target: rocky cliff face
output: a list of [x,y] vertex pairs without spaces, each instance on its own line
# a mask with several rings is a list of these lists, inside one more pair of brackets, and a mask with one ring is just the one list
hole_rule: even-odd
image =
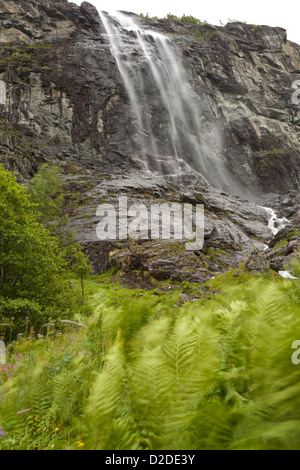
[[[89,253],[97,271],[103,272],[113,265],[129,272],[142,272],[146,285],[150,278],[202,281],[240,263],[251,249],[252,266],[270,266],[281,270],[287,257],[290,262],[299,248],[297,230],[299,222],[300,106],[292,102],[293,84],[300,76],[300,46],[286,40],[284,29],[240,24],[229,24],[224,27],[200,26],[167,20],[138,19],[146,28],[169,36],[183,56],[184,67],[188,72],[189,84],[202,101],[204,117],[217,123],[222,139],[221,158],[231,178],[227,194],[218,192],[193,167],[178,177],[163,177],[143,170],[143,156],[136,139],[137,131],[128,96],[120,73],[107,41],[103,24],[95,8],[85,1],[80,7],[65,0],[0,0],[0,79],[5,90],[0,93],[0,161],[9,169],[17,172],[21,181],[26,182],[36,171],[40,163],[47,162],[61,166],[66,197],[66,208],[78,241],[83,244]],[[103,203],[117,203],[119,195],[127,195],[129,202],[158,200],[162,201],[202,203],[206,210],[204,249],[200,252],[186,252],[182,243],[153,241],[139,242],[100,242],[96,235],[96,207]],[[285,251],[275,248],[262,252],[265,243],[271,240],[272,234],[267,226],[269,215],[260,205],[273,207],[279,214],[289,217],[292,223],[285,235]],[[135,36],[128,31],[128,46],[138,61],[141,57],[135,47]],[[157,118],[156,135],[158,140],[163,138],[163,124]],[[159,104],[155,114],[160,115]]]

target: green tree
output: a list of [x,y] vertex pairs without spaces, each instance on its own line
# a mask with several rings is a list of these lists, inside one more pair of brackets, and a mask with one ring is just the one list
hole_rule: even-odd
[[1,213],[0,226],[0,293],[11,296],[33,292],[43,294],[50,280],[63,271],[65,264],[57,249],[57,242],[37,220],[36,205],[31,203],[25,189],[17,183],[15,177],[0,166],[0,209]]
[[37,208],[41,214],[42,220],[51,217],[57,213],[63,202],[63,196],[58,192],[61,186],[61,182],[59,179],[59,170],[55,167],[43,164],[33,178],[30,180],[27,191],[31,202],[37,204]]
[[[27,299],[35,303],[35,307],[30,307],[32,312],[32,326],[36,323],[39,309],[49,317],[70,316],[78,298],[76,292],[71,286],[67,278],[67,263],[56,239],[50,235],[49,231],[39,222],[35,204],[31,203],[24,187],[17,183],[15,177],[0,164],[0,297],[3,307],[8,306],[2,302],[9,300]],[[18,304],[17,310],[27,315],[28,306]],[[0,319],[6,319],[5,308],[0,310]]]
[[59,169],[56,168],[47,164],[43,164],[33,178],[29,182],[27,190],[30,201],[36,205],[36,209],[38,220],[43,223],[44,226],[48,228],[50,232],[58,241],[60,250],[64,253],[64,257],[68,258],[73,251],[74,238],[72,232],[69,227],[69,220],[66,214],[63,215],[61,210],[64,199],[61,189],[62,185]]
[[84,303],[85,298],[84,283],[84,279],[91,274],[93,270],[91,265],[88,263],[88,259],[82,252],[79,247],[79,249],[73,255],[73,263],[72,269],[76,277],[80,280],[82,296],[82,303]]

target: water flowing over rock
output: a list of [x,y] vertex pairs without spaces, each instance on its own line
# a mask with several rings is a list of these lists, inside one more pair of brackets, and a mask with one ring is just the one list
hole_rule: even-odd
[[[300,107],[293,99],[295,84],[300,78],[300,46],[288,41],[284,29],[235,23],[224,26],[200,25],[168,20],[154,20],[123,12],[114,14],[100,13],[89,3],[83,2],[80,7],[65,0],[0,0],[0,161],[25,184],[42,162],[60,166],[64,183],[65,210],[77,240],[89,254],[96,270],[101,273],[113,266],[130,272],[137,271],[157,279],[168,278],[201,282],[240,264],[249,255],[249,266],[255,266],[256,249],[265,269],[283,270],[297,258],[299,225]],[[153,240],[134,242],[129,240],[100,242],[96,235],[96,207],[103,203],[116,204],[120,195],[128,196],[129,204],[144,201],[149,205],[154,201],[205,204],[205,242],[202,252],[185,252],[184,244]],[[269,214],[263,207],[272,208],[278,219],[287,219],[290,224],[275,233],[273,212]]]
[[216,117],[211,113],[205,104],[189,83],[189,78],[184,72],[184,64],[180,53],[169,38],[160,33],[149,30],[144,30],[133,18],[122,13],[112,15],[100,14],[103,23],[107,32],[112,52],[115,58],[129,96],[134,116],[136,120],[136,138],[142,153],[141,167],[159,175],[178,175],[193,168],[201,173],[212,184],[219,189],[225,190],[230,188],[230,175],[227,170],[222,159],[222,143],[221,134],[217,127]]
[[275,235],[283,228],[290,223],[288,219],[284,217],[282,218],[278,218],[274,210],[270,208],[263,207],[267,212],[270,216],[269,223],[268,221],[268,226],[270,229],[273,235]]

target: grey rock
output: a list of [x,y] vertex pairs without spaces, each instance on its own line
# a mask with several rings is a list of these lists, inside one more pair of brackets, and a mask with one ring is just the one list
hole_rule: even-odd
[[[221,193],[214,188],[214,174],[207,181],[189,161],[188,151],[184,156],[185,162],[180,176],[166,175],[164,169],[175,156],[165,152],[163,146],[166,124],[160,104],[153,103],[153,118],[157,140],[161,146],[159,155],[147,155],[147,167],[136,138],[137,132],[129,101],[115,60],[106,41],[104,29],[97,11],[90,3],[83,2],[80,7],[65,0],[0,0],[0,79],[6,83],[6,104],[0,105],[0,161],[25,184],[35,173],[41,163],[47,162],[61,167],[66,197],[65,211],[70,217],[70,227],[90,257],[96,271],[101,273],[114,266],[128,272],[139,271],[159,279],[187,280],[200,283],[245,261],[248,269],[256,271],[279,268],[296,257],[298,235],[288,239],[287,246],[279,250],[273,248],[299,224],[300,108],[292,102],[292,83],[300,77],[300,45],[287,41],[285,29],[232,23],[222,27],[207,25],[200,26],[167,20],[155,21],[146,18],[138,20],[148,28],[169,36],[183,56],[183,66],[188,72],[189,84],[203,102],[203,120],[215,122],[223,137],[221,158],[231,176],[231,181]],[[96,234],[97,219],[96,210],[98,205],[104,203],[116,204],[120,195],[127,196],[131,203],[146,201],[205,204],[205,242],[202,252],[185,252],[184,242],[157,244],[153,241],[128,242],[99,241]],[[279,216],[291,217],[294,225],[273,237],[267,226],[269,216],[261,206],[273,207]],[[140,58],[133,34],[128,33],[128,47],[137,62]],[[155,170],[159,162],[161,174]],[[266,242],[270,248],[263,252]]]

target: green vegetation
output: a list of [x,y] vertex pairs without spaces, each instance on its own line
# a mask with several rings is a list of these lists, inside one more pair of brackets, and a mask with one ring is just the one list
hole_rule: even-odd
[[[169,13],[163,18],[160,18],[156,16],[152,17],[147,12],[146,14],[140,13],[140,17],[150,20],[159,21],[171,20],[171,21],[187,23],[187,24],[201,26],[210,25],[210,23],[205,20],[201,20],[191,15],[185,15],[179,16]],[[204,33],[200,30],[196,30],[194,34],[195,38],[199,41],[206,39],[209,39],[219,33],[216,31],[205,31]],[[253,25],[253,31],[256,37],[256,38],[260,39],[260,32],[261,26],[257,25]],[[233,19],[228,18],[227,23],[236,23],[247,24],[247,22],[245,21]],[[226,25],[220,19],[219,23],[222,27]],[[185,32],[188,34],[188,31]]]
[[241,20],[228,18],[227,23],[223,23],[220,19],[219,22],[220,26],[226,26],[226,24],[230,23],[243,24],[247,25],[248,24],[245,20]]
[[80,249],[79,245],[78,248],[74,253],[73,256],[74,262],[72,268],[76,277],[80,280],[81,289],[82,295],[82,303],[84,303],[85,296],[84,285],[84,281],[92,272],[92,268],[87,259],[84,255]]
[[180,17],[169,13],[163,18],[158,18],[157,16],[153,17],[150,17],[148,13],[145,15],[142,13],[139,15],[143,18],[162,21],[163,20],[168,19],[172,21],[184,22],[186,23],[198,25],[205,25],[210,24],[205,20],[203,21],[193,16],[189,15],[185,15],[185,14]]
[[247,22],[245,20],[241,21],[243,20],[232,19],[228,18],[228,23],[238,23],[247,24]]
[[[29,44],[22,40],[17,46],[14,42],[10,43],[2,43],[0,46],[0,69],[5,70],[7,67],[12,66],[17,70],[17,69],[28,72],[32,71],[33,69],[43,71],[52,70],[48,63],[55,52],[51,43],[45,43],[41,41],[36,42],[33,44]],[[66,46],[58,46],[58,47],[62,53]],[[64,61],[65,57],[60,58]]]
[[261,38],[261,25],[256,25],[253,27],[253,31],[256,38],[259,39]]
[[[265,274],[251,274],[243,265],[204,284],[157,282],[155,290],[127,289],[116,282],[117,274],[112,272],[102,276],[91,276],[89,263],[76,244],[60,244],[41,223],[54,214],[59,186],[55,184],[57,174],[50,167],[42,167],[27,192],[1,165],[0,170],[0,281],[0,335],[7,342],[6,363],[0,365],[0,450],[112,449],[116,450],[271,449],[300,449],[299,365],[292,361],[292,344],[300,338],[300,280],[285,280],[272,271]],[[207,256],[215,256],[213,248],[207,250]],[[295,275],[300,278],[300,269],[295,267]],[[173,245],[177,252],[181,253],[181,246]],[[287,239],[297,234],[292,230]]]
[[195,38],[200,42],[202,40],[207,40],[218,34],[218,32],[216,31],[209,31],[203,32],[199,29],[197,29],[194,34]]
[[[28,317],[29,327],[37,331],[45,321],[72,316],[77,309],[79,293],[70,282],[70,274],[68,268],[67,250],[62,250],[62,246],[38,220],[45,217],[49,208],[45,201],[43,205],[33,204],[23,187],[17,183],[14,176],[6,171],[1,164],[0,169],[0,209],[1,213],[0,226],[0,323],[10,323],[13,338],[19,333],[24,331],[24,323]],[[38,199],[38,186],[37,181],[32,185],[35,190],[32,194]],[[37,207],[41,210],[45,207],[47,211],[44,215],[37,211]],[[40,193],[46,197],[47,191],[43,189]]]
[[[116,284],[112,285],[107,276],[87,282],[87,296],[94,312],[86,321],[88,329],[71,324],[72,330],[56,336],[52,334],[36,340],[32,338],[20,340],[9,349],[8,364],[1,367],[0,378],[1,388],[0,423],[7,436],[0,439],[1,449],[188,449],[299,449],[300,433],[299,429],[300,414],[298,385],[300,377],[300,367],[292,363],[292,343],[300,337],[300,294],[299,281],[288,281],[273,275],[252,275],[241,269],[237,279],[231,271],[205,285],[211,292],[197,301],[178,306],[182,290],[181,285],[170,292],[127,290]],[[195,290],[198,286],[186,285],[184,289]]]
[[28,187],[28,192],[30,200],[32,203],[36,204],[40,215],[44,218],[48,218],[56,214],[63,203],[63,198],[59,191],[61,185],[59,178],[59,170],[55,167],[51,167],[46,164],[43,164],[35,175],[30,181]]
[[179,21],[188,23],[192,24],[201,25],[209,24],[208,23],[206,20],[202,21],[199,19],[193,16],[184,14],[183,16],[179,17],[170,13],[168,14],[167,14],[166,18],[169,19],[173,21]]
[[37,66],[38,62],[48,56],[48,55],[52,48],[52,45],[41,42],[37,42],[36,44],[29,44],[25,42],[21,42],[17,48],[14,43],[2,44],[0,48],[0,69],[2,65],[6,66],[11,64],[24,70],[30,70],[29,67],[30,64]]

